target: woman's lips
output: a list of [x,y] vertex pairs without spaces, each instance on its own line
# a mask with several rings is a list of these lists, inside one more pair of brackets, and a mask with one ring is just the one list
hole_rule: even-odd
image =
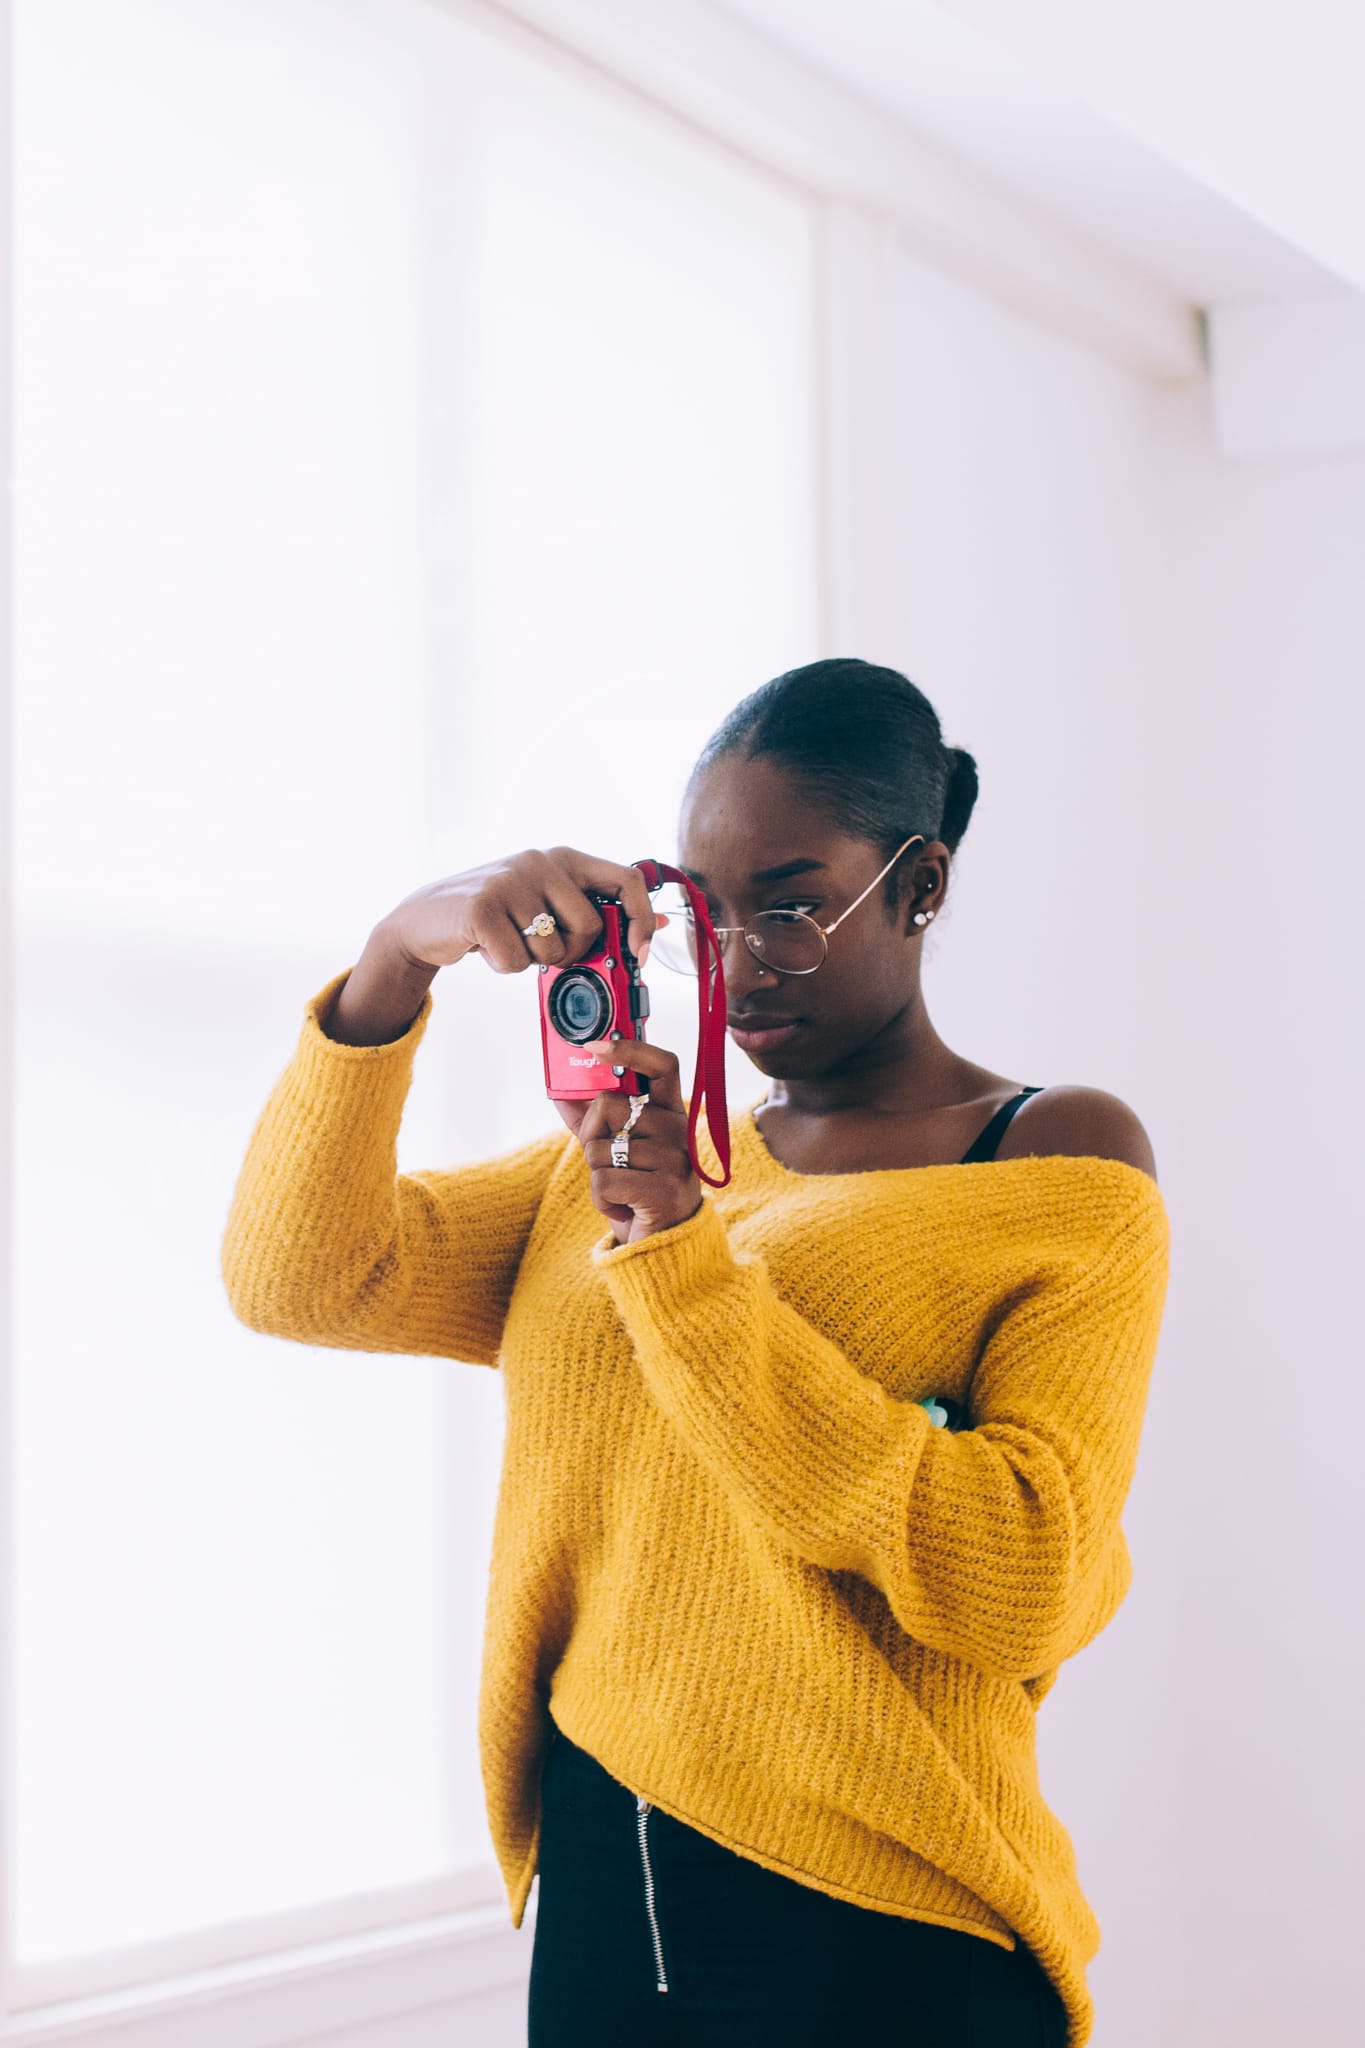
[[736,1045],[745,1052],[766,1050],[783,1044],[799,1027],[802,1020],[797,1019],[767,1028],[742,1029],[736,1024],[729,1024],[729,1033]]

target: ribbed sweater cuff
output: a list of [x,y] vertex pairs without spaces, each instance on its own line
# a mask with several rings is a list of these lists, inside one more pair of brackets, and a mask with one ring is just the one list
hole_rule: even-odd
[[[370,1046],[348,1045],[327,1036],[320,1019],[328,1014],[343,983],[354,970],[352,966],[333,975],[306,1003],[296,1054],[298,1082],[303,1089],[311,1089],[326,1074],[333,1089],[348,1067],[352,1072],[349,1078],[361,1098],[366,1094],[365,1082],[360,1079],[367,1068],[374,1071],[373,1087],[387,1097],[398,1084],[405,1095],[416,1051],[424,1036],[434,1005],[433,989],[429,987],[420,1008],[406,1032],[391,1042]],[[386,1071],[381,1079],[377,1069],[396,1069],[408,1077],[399,1083],[397,1074]]]
[[708,1276],[735,1265],[726,1230],[715,1206],[705,1194],[696,1213],[682,1222],[629,1243],[619,1244],[611,1234],[598,1240],[590,1251],[593,1265],[610,1271],[634,1262],[635,1267],[624,1284],[632,1290],[638,1288],[665,1306],[677,1298],[678,1291],[692,1288]]

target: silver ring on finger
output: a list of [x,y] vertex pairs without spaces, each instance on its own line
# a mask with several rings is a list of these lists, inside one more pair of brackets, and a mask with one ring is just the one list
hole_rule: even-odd
[[631,1111],[626,1123],[612,1136],[610,1151],[611,1166],[616,1167],[629,1167],[629,1134],[637,1123],[649,1099],[646,1094],[631,1096]]
[[540,911],[526,927],[521,928],[522,935],[545,937],[553,933],[557,928],[557,921],[553,915],[545,911]]

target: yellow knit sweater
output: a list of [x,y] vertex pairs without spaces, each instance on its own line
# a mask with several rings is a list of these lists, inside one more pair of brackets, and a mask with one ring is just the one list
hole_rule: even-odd
[[[221,1269],[234,1315],[253,1329],[309,1345],[447,1357],[501,1369],[507,1426],[489,1585],[478,1726],[488,1814],[516,1928],[538,1865],[540,1773],[555,1722],[624,1785],[734,1852],[834,1897],[1034,1949],[1069,2009],[1068,2048],[1084,2048],[1094,2016],[1084,1974],[1101,1932],[1079,1885],[1072,1839],[1041,1796],[1034,1715],[1061,1662],[1092,1640],[1124,1599],[1132,1572],[1119,1517],[1132,1479],[1167,1283],[1170,1225],[1155,1181],[1123,1161],[1057,1155],[834,1175],[795,1174],[769,1154],[749,1106],[732,1118],[732,1179],[683,1224],[621,1246],[589,1199],[589,1167],[567,1127],[476,1164],[398,1175],[396,1137],[434,991],[403,1038],[381,1047],[344,1047],[319,1028],[349,968],[307,1002],[298,1045],[254,1127],[225,1228]],[[968,1427],[938,1427],[923,1403],[937,1395],[962,1405]]]

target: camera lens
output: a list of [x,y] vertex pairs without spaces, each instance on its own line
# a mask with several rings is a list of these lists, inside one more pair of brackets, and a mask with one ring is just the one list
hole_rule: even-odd
[[588,969],[571,969],[557,977],[548,997],[547,1010],[550,1023],[559,1036],[571,1043],[582,1044],[605,1036],[613,1021],[613,1005],[610,991],[601,976]]

